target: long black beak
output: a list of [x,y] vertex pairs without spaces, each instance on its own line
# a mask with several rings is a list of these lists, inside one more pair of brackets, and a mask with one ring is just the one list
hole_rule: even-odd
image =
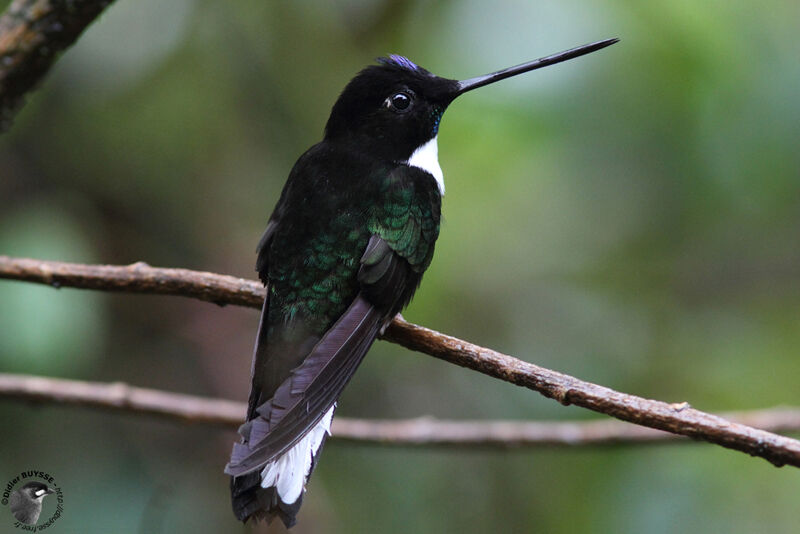
[[498,71],[458,82],[458,87],[455,97],[466,92],[516,75],[588,54],[609,46],[619,41],[616,37],[581,46]]

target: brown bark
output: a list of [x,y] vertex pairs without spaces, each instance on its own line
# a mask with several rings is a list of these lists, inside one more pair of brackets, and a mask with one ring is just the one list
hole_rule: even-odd
[[[338,440],[404,446],[486,446],[507,448],[518,447],[583,447],[587,446],[662,443],[690,443],[677,435],[613,420],[561,422],[500,421],[448,421],[425,417],[401,420],[368,420],[337,417],[333,423],[333,437]],[[139,415],[152,415],[184,423],[201,423],[236,429],[242,422],[246,407],[245,403],[191,396],[135,387],[122,383],[109,384],[21,375],[0,374],[0,399],[85,406]],[[773,408],[721,415],[726,419],[770,431],[800,431],[800,409]]]
[[0,18],[0,132],[7,129],[15,112],[22,106],[24,95],[38,84],[62,51],[72,45],[89,24],[110,4],[112,0],[14,0]]
[[[538,392],[565,405],[572,404],[636,424],[713,443],[763,458],[778,466],[789,464],[800,468],[800,441],[729,421],[721,417],[694,409],[687,403],[667,403],[626,394],[538,366],[405,321],[399,317],[394,319],[384,338],[406,347]],[[181,269],[157,269],[140,263],[129,266],[98,266],[15,258],[0,255],[0,278],[10,278],[53,285],[119,291],[157,293],[188,296],[221,304],[227,303],[260,308],[258,283],[230,277]]]

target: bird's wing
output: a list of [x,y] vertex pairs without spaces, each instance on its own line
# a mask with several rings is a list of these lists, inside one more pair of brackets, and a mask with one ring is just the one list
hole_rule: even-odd
[[234,445],[230,463],[226,467],[226,473],[235,476],[240,476],[259,468],[287,451],[308,433],[323,417],[339,396],[374,340],[383,322],[382,314],[372,305],[359,295],[345,312],[314,346],[299,366],[292,370],[289,377],[280,384],[272,398],[256,408],[257,416],[240,427],[243,442]]
[[[381,329],[410,299],[431,259],[439,227],[440,199],[432,184],[407,179],[422,171],[404,166],[387,180],[385,190],[380,192],[381,203],[374,205],[366,224],[371,237],[363,249],[357,272],[357,294],[343,313],[321,336],[300,335],[292,346],[279,347],[280,342],[269,338],[267,320],[269,303],[265,303],[256,351],[257,366],[282,365],[281,369],[254,369],[254,389],[261,389],[260,393],[251,395],[248,421],[241,427],[242,443],[235,444],[230,463],[225,469],[228,474],[239,476],[255,470],[286,452],[316,426],[339,396]],[[257,381],[269,381],[271,377],[280,377],[280,383],[262,384]],[[293,356],[295,361],[285,368]]]
[[[435,244],[439,231],[441,200],[432,178],[421,170],[411,167],[399,167],[385,183],[380,195],[381,199],[372,210],[368,225],[372,237],[362,258],[358,279],[365,297],[371,302],[385,310],[392,317],[408,304],[432,258]],[[417,178],[409,180],[409,175]]]
[[[271,217],[263,234],[259,241],[256,251],[257,253],[256,270],[262,277],[261,273],[266,273],[269,259],[269,251],[270,245],[278,226],[279,217],[276,209],[276,213]],[[261,279],[266,285],[267,279]]]

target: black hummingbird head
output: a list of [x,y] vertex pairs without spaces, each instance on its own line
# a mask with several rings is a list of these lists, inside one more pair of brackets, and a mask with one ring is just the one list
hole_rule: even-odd
[[379,64],[367,67],[348,83],[333,108],[325,129],[325,140],[349,143],[376,156],[395,161],[407,160],[416,149],[436,137],[442,115],[450,103],[461,94],[506,78],[593,52],[615,43],[619,39],[608,39],[575,48],[485,75],[460,81],[439,77],[402,56],[394,55],[378,59]]

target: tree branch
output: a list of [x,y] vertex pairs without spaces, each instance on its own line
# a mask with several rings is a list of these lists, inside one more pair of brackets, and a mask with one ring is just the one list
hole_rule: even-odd
[[184,269],[164,268],[154,268],[143,262],[139,262],[126,266],[90,265],[7,257],[0,254],[0,278],[12,279],[49,285],[57,289],[63,286],[84,289],[93,289],[106,291],[184,296],[222,305],[228,304],[261,309],[266,293],[260,282],[230,276]]
[[14,0],[0,18],[0,132],[7,129],[15,112],[21,107],[24,95],[38,84],[62,51],[72,45],[82,32],[114,0]]
[[[385,334],[384,339],[505,381],[531,389],[566,405],[573,404],[632,423],[706,441],[766,459],[778,467],[787,463],[800,468],[800,441],[749,427],[691,408],[688,403],[671,404],[630,395],[574,378],[407,322],[396,317]],[[222,304],[227,303],[259,307],[261,302],[255,295],[258,283],[230,277],[178,269],[153,268],[141,263],[128,266],[96,266],[13,258],[0,255],[0,278],[10,278],[53,285],[121,291],[184,295]]]
[[[402,420],[368,420],[337,417],[333,423],[333,437],[338,440],[406,446],[423,446],[436,445],[459,446],[529,447],[558,446],[579,447],[614,444],[690,443],[676,435],[614,420],[574,422],[466,421],[447,421],[426,417]],[[122,383],[111,384],[0,373],[0,398],[24,401],[86,406],[140,415],[153,415],[183,423],[203,423],[235,430],[242,422],[247,404],[226,400],[204,398],[135,387]],[[800,409],[775,408],[764,410],[724,414],[726,419],[771,431],[800,431]]]

